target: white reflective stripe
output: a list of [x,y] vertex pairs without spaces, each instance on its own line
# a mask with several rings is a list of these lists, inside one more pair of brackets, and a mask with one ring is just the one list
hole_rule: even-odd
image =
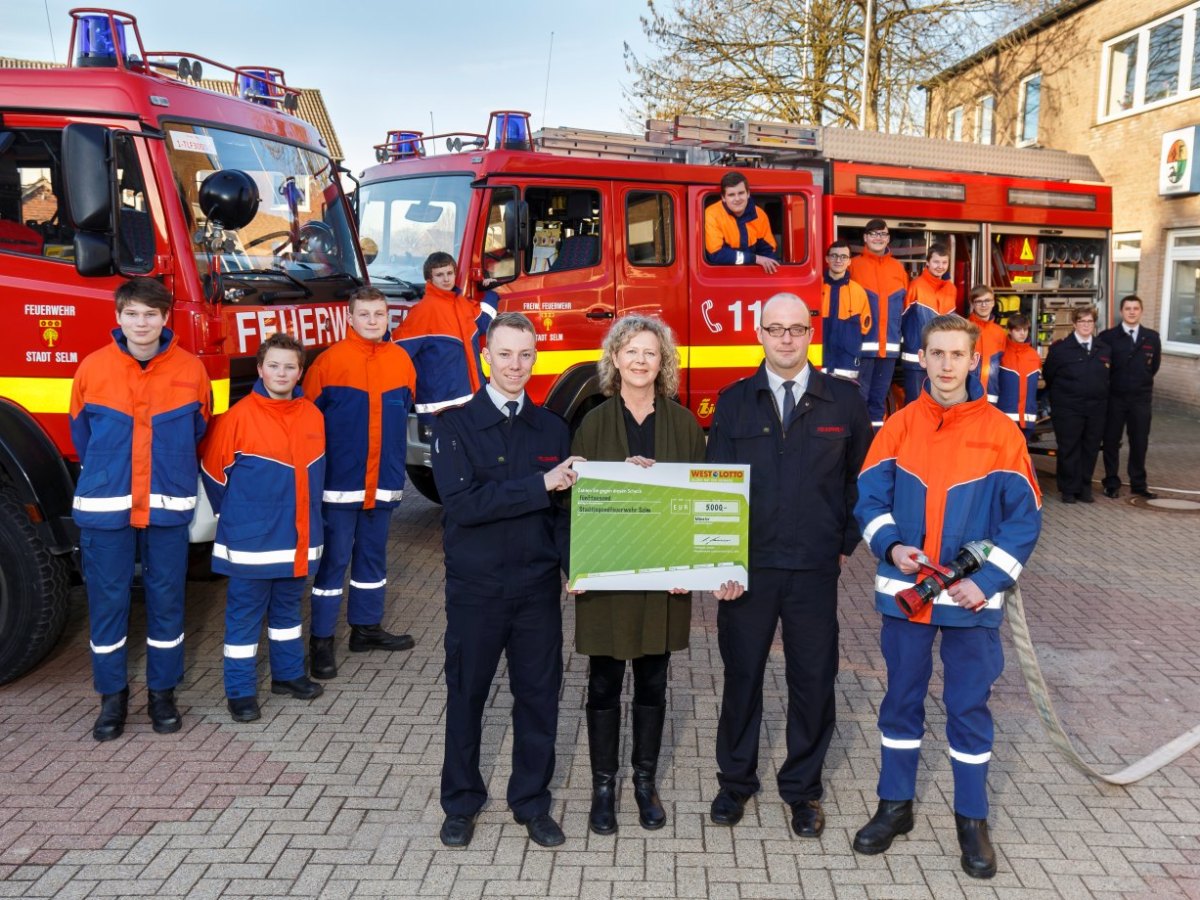
[[958,751],[951,747],[949,750],[949,755],[951,759],[962,763],[971,764],[981,764],[989,762],[992,755],[990,751],[979,754],[968,754]]
[[1027,422],[1037,422],[1037,413],[1026,413],[1024,417]]
[[1014,580],[1018,578],[1023,570],[1023,565],[1017,560],[999,547],[994,545],[987,558],[989,563],[996,565],[998,567]]
[[378,582],[368,583],[357,582],[351,579],[349,583],[352,588],[357,588],[363,590],[370,590],[384,587],[388,583],[386,578]]
[[893,516],[888,512],[877,517],[869,523],[863,532],[863,540],[869,544],[879,529],[888,524],[892,525],[896,524]]
[[392,490],[376,489],[375,499],[378,501],[390,502],[391,501],[398,501],[402,499],[403,490]]
[[364,501],[366,497],[365,490],[353,491],[333,491],[325,490],[322,495],[323,502],[336,503],[345,503],[360,502]]
[[1017,423],[1020,417],[1017,413],[1010,412],[1005,414],[1013,421]]
[[835,368],[830,371],[830,374],[837,376],[857,380],[860,371],[852,369],[841,369]]
[[922,743],[922,739],[903,739],[891,738],[881,733],[881,740],[882,746],[899,750],[910,750],[919,749]]
[[869,350],[876,351],[880,348],[878,342],[863,342],[861,346],[863,350]]
[[900,348],[900,344],[888,342],[886,345],[886,350],[890,352],[894,351],[899,352]]
[[314,587],[312,590],[312,596],[340,596],[343,592],[343,588],[329,589],[321,589]]
[[125,646],[127,638],[123,637],[119,642],[111,645],[103,645],[99,646],[89,641],[92,652],[99,654],[105,654],[113,652]]
[[302,628],[300,624],[293,627],[277,629],[268,627],[268,636],[269,640],[278,641],[297,640],[301,638],[302,632]]
[[470,400],[472,395],[468,394],[461,397],[437,402],[416,404],[414,410],[418,413],[434,413],[446,408],[462,405]]
[[745,264],[746,254],[740,251],[737,251],[736,256],[736,264],[740,265]]
[[915,363],[919,362],[919,358],[918,354],[906,352],[901,354],[901,357],[903,361]]
[[[914,582],[888,578],[877,574],[875,582],[875,588],[877,592],[893,596],[900,591],[912,587]],[[1004,592],[998,592],[986,600],[985,609],[1000,609],[1003,604]],[[934,605],[943,605],[958,606],[946,591],[942,591],[934,599]]]
[[184,633],[181,633],[176,639],[165,641],[157,640],[147,637],[147,646],[160,649],[170,649],[181,645],[184,640]]
[[234,659],[249,659],[254,658],[257,654],[258,645],[257,643],[248,645],[236,645],[224,644],[224,657]]
[[152,493],[149,497],[149,507],[153,509],[164,509],[178,511],[182,511],[195,509],[197,504],[197,496],[177,497]]
[[999,398],[998,394],[988,394],[987,397],[988,402],[993,404],[997,402]]
[[[232,550],[222,544],[214,544],[213,553],[214,557],[228,561],[235,564],[248,565],[268,565],[292,562],[295,558],[295,549],[264,551],[248,551]],[[309,547],[307,559],[312,560],[320,559],[324,547]]]
[[877,429],[882,427],[884,423],[881,419],[878,421],[872,421],[872,426]]
[[73,503],[73,509],[85,512],[107,512],[120,511],[132,509],[132,494],[118,497],[98,498],[75,497]]
[[481,312],[486,313],[493,318],[497,317],[497,312],[496,308],[489,304],[481,302],[480,305]]

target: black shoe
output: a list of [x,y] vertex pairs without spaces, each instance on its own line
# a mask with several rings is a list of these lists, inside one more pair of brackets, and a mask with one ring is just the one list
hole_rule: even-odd
[[148,712],[154,732],[161,734],[167,734],[179,731],[182,726],[182,719],[176,705],[173,688],[160,691],[152,690],[148,691]]
[[311,636],[310,641],[310,669],[311,677],[321,679],[334,679],[338,673],[334,644],[334,637],[322,637]]
[[311,700],[321,696],[324,691],[323,686],[310,680],[303,675],[295,679],[283,681],[279,680],[272,680],[271,685],[272,694],[289,695],[294,698],[304,700]]
[[710,809],[710,819],[715,824],[729,826],[734,826],[742,819],[745,805],[749,797],[727,788],[721,788],[712,802]]
[[261,717],[260,708],[256,697],[245,697],[241,698],[227,698],[227,706],[234,722],[245,723],[256,721]]
[[914,826],[912,801],[896,801],[880,800],[876,812],[866,825],[856,833],[853,843],[853,850],[861,854],[872,855],[882,853],[888,849],[896,836],[911,832]]
[[816,838],[822,834],[825,824],[825,819],[820,800],[804,800],[791,804],[792,817],[791,822],[791,828],[796,835],[801,837]]
[[468,846],[473,837],[477,816],[455,815],[447,815],[441,827],[439,836],[442,843],[448,847],[464,847]]
[[523,822],[517,820],[519,824],[523,824],[527,830],[530,840],[544,847],[554,847],[565,843],[565,835],[556,821],[547,813],[543,813]]
[[1080,503],[1093,503],[1095,502],[1093,494],[1091,490],[1087,490],[1082,492],[1081,492],[1078,498]]
[[129,691],[127,686],[119,692],[101,695],[101,710],[93,726],[92,737],[99,742],[104,742],[116,739],[122,735],[127,714]]
[[619,750],[621,715],[621,708],[595,709],[589,707],[585,709],[593,787],[588,829],[599,835],[610,835],[617,831],[616,809],[618,756]]
[[1159,495],[1146,489],[1136,489],[1131,491],[1132,493],[1147,500],[1157,500]]
[[639,823],[645,830],[658,830],[666,824],[666,814],[656,788],[656,773],[665,718],[665,706],[647,706],[634,703],[632,707],[632,760],[634,796],[639,812]]
[[1117,487],[1104,487],[1104,495],[1110,499],[1117,499],[1120,495],[1120,489]]
[[1074,504],[1078,501],[1074,495],[1064,494],[1061,497],[1062,502],[1065,504]]
[[362,625],[351,625],[351,632],[349,640],[349,651],[354,652],[361,652],[377,649],[391,651],[401,651],[411,649],[415,643],[412,637],[407,634],[392,634],[383,629],[379,624],[366,626]]
[[993,877],[997,870],[995,853],[991,843],[986,819],[970,819],[956,813],[955,817],[958,840],[962,851],[961,865],[964,872],[972,878],[987,879]]

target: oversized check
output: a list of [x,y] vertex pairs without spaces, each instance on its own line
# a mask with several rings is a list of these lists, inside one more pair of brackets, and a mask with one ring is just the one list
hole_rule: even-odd
[[573,467],[580,475],[572,491],[569,588],[583,590],[714,590],[727,580],[736,580],[748,587],[749,465],[658,463],[647,469],[625,462],[580,462]]

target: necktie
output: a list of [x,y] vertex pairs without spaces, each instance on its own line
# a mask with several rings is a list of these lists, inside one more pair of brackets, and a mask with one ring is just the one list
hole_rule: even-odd
[[1136,342],[1136,329],[1129,329],[1128,333],[1131,339],[1131,341]]
[[506,421],[506,427],[511,428],[516,416],[518,410],[519,404],[517,401],[510,401],[505,402],[505,406],[508,411],[508,417]]
[[796,403],[793,391],[795,381],[785,381],[783,384],[784,394],[783,398],[782,419],[785,428],[789,425],[796,408]]

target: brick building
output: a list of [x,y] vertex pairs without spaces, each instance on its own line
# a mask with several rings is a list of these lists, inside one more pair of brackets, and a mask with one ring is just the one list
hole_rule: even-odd
[[942,72],[928,84],[927,134],[965,141],[1059,149],[1088,155],[1113,191],[1114,221],[1110,261],[1113,278],[1103,321],[1114,321],[1113,301],[1134,291],[1145,301],[1146,324],[1162,332],[1165,359],[1156,383],[1159,402],[1200,411],[1200,176],[1193,164],[1200,149],[1200,2],[1172,0],[1066,0],[1026,25]]

